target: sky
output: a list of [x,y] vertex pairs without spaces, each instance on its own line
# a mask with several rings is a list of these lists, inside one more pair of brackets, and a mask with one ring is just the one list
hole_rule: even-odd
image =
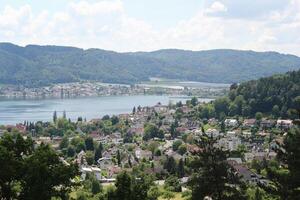
[[135,51],[149,51],[172,48],[192,50],[223,49],[236,49],[262,51],[277,51],[282,53],[293,54],[300,56],[300,0],[41,0],[0,0],[0,42],[11,42],[23,46],[28,44],[76,46],[82,48],[98,48],[122,52]]

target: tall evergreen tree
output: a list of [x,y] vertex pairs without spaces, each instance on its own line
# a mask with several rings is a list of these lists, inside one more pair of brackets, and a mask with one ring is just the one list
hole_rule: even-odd
[[54,111],[53,116],[53,122],[56,123],[57,119],[57,113],[58,112]]

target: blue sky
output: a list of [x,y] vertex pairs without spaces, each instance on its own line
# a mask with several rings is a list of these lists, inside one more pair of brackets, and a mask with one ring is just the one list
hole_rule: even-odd
[[166,48],[175,48],[197,50],[225,48],[265,51],[276,51],[293,54],[300,55],[300,5],[300,0],[261,0],[257,1],[249,0],[140,0],[31,0],[24,1],[20,0],[0,0],[0,41],[5,42],[12,42],[20,45],[33,44],[69,45],[85,48],[99,48],[120,51],[148,51]]

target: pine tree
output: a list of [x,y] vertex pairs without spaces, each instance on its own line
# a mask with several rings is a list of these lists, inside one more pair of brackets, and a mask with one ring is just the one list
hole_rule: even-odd
[[53,122],[56,123],[57,119],[57,113],[58,112],[54,111],[53,116]]
[[178,177],[180,177],[180,178],[184,177],[185,173],[184,168],[184,162],[181,158],[178,164],[177,171]]
[[119,149],[117,152],[117,162],[120,167],[121,164],[121,157]]

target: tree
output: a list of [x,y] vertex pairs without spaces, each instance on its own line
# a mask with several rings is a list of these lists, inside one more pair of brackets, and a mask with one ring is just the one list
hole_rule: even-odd
[[57,113],[58,112],[54,111],[53,116],[53,122],[56,123],[57,119]]
[[146,123],[144,130],[144,135],[143,139],[147,141],[148,140],[155,137],[162,138],[164,137],[164,135],[161,130],[157,129],[159,128],[153,124],[149,124],[151,123],[147,124]]
[[75,150],[73,146],[69,146],[67,149],[67,156],[69,157],[73,157],[75,154]]
[[85,144],[86,150],[90,151],[94,151],[94,145],[93,138],[89,137],[88,136],[85,140]]
[[88,165],[92,165],[94,162],[94,155],[92,151],[87,151],[86,154],[86,160],[88,164]]
[[66,115],[66,111],[64,109],[63,114],[63,119],[67,119]]
[[131,200],[148,200],[148,191],[149,191],[151,186],[153,186],[153,181],[151,176],[143,174],[142,174],[138,177],[133,177],[132,180],[132,195]]
[[51,199],[51,197],[59,197],[64,199],[74,184],[71,179],[78,175],[78,170],[77,166],[72,164],[68,165],[62,162],[56,152],[47,145],[42,145],[37,148],[31,156],[25,159],[23,171],[24,174],[22,178],[22,190],[20,194],[20,199]]
[[183,159],[180,159],[178,165],[177,169],[177,173],[178,177],[182,178],[182,176],[183,178],[185,174],[184,163]]
[[95,179],[95,177],[92,181],[92,185],[91,190],[94,195],[100,193],[102,191],[102,187],[98,180]]
[[180,145],[182,145],[182,141],[181,140],[177,140],[173,142],[172,147],[173,151],[177,151]]
[[165,191],[162,196],[164,200],[165,199],[170,200],[174,198],[175,198],[175,197],[174,193],[169,191]]
[[119,200],[131,200],[132,192],[132,178],[126,171],[119,173],[116,179],[116,184],[115,182],[116,189],[115,194],[117,195],[118,199]]
[[181,144],[178,149],[178,153],[182,155],[183,155],[187,152],[187,148],[185,144]]
[[102,155],[103,147],[101,142],[100,142],[98,147],[95,151],[94,160],[95,158],[95,163],[97,163],[97,162],[101,157],[102,159]]
[[267,189],[274,194],[279,196],[283,200],[288,200],[299,199],[300,197],[299,186],[300,188],[300,131],[299,127],[294,129],[290,130],[284,139],[283,145],[280,145],[280,148],[278,150],[277,159],[282,163],[281,168],[269,166],[267,166],[268,177],[272,181],[270,185]]
[[134,115],[136,112],[136,107],[134,105],[132,112]]
[[113,115],[111,118],[112,125],[117,125],[115,124],[119,123],[119,118],[117,116]]
[[63,137],[63,138],[59,146],[60,149],[63,149],[68,147],[69,143],[69,139],[67,137]]
[[227,97],[223,97],[223,98],[216,99],[213,103],[214,103],[215,111],[218,117],[220,118],[220,117],[223,112],[226,116],[228,114],[229,108],[229,102],[230,102],[228,98]]
[[198,98],[197,97],[193,97],[191,100],[191,105],[196,106],[198,103]]
[[119,149],[117,152],[117,162],[120,167],[121,164],[121,155]]
[[195,159],[192,164],[192,168],[194,172],[189,182],[192,190],[192,200],[202,199],[206,196],[210,196],[214,199],[229,199],[238,196],[238,199],[243,199],[243,194],[241,191],[242,185],[239,179],[233,172],[227,161],[228,153],[222,149],[218,148],[214,145],[216,141],[211,137],[205,135],[198,141],[198,145],[201,150],[195,154]]
[[165,188],[170,191],[175,192],[181,192],[181,185],[179,179],[175,176],[172,175],[168,177],[165,181]]
[[150,187],[150,188],[147,193],[147,196],[149,200],[157,200],[158,198],[161,194],[158,187],[157,186],[154,186]]
[[4,199],[18,199],[18,192],[14,188],[20,184],[22,180],[24,173],[24,158],[31,155],[33,151],[33,142],[30,137],[24,140],[22,136],[18,134],[13,136],[8,134],[4,134],[0,140],[0,197]]
[[165,169],[171,174],[176,174],[176,171],[177,167],[175,159],[171,156],[172,157],[167,157],[167,159],[164,165],[164,169]]
[[263,115],[261,112],[257,112],[255,115],[256,120],[260,121],[262,119]]

